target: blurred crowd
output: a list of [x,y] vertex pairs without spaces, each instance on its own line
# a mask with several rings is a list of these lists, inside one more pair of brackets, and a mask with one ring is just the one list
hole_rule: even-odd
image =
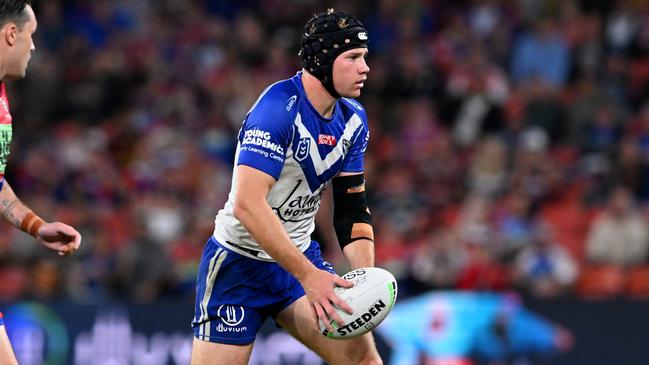
[[[213,219],[229,192],[236,133],[249,107],[268,84],[293,75],[300,67],[297,54],[303,23],[328,5],[358,15],[370,31],[369,77],[360,100],[368,112],[372,137],[366,160],[366,175],[375,224],[377,263],[398,275],[404,295],[432,289],[515,290],[534,296],[649,297],[649,3],[641,0],[594,1],[560,0],[376,0],[370,1],[256,0],[50,0],[35,2],[38,24],[36,48],[26,80],[7,84],[14,118],[14,138],[7,177],[21,198],[46,219],[63,221],[77,227],[83,235],[82,250],[70,258],[62,259],[40,247],[29,236],[5,224],[0,224],[0,300],[71,298],[85,303],[123,297],[143,303],[170,296],[193,299],[195,275],[203,246],[213,229]],[[340,258],[329,248],[326,253],[335,261]]]

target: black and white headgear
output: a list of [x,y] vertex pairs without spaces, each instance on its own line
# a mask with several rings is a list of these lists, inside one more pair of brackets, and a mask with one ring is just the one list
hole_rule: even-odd
[[317,14],[307,22],[302,37],[299,55],[301,59],[303,68],[318,79],[332,96],[336,98],[340,97],[333,84],[333,64],[338,55],[350,49],[367,47],[368,39],[367,31],[363,24],[354,16],[341,12],[335,12],[331,8],[325,13]]

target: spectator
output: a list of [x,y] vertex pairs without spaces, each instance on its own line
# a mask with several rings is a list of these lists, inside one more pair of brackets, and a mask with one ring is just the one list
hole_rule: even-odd
[[487,137],[478,143],[470,165],[468,170],[467,183],[470,192],[489,198],[494,198],[500,194],[505,190],[508,177],[506,153],[504,144],[497,138],[491,137]]
[[586,245],[587,260],[592,263],[617,265],[624,267],[646,263],[649,246],[649,227],[635,206],[635,201],[630,191],[624,187],[618,187],[611,192],[606,209],[595,219],[588,233]]
[[514,47],[512,59],[512,76],[515,82],[522,83],[537,80],[549,88],[556,89],[564,86],[568,76],[570,60],[570,54],[562,34],[559,29],[555,19],[546,15],[535,23],[533,32],[522,36]]
[[570,288],[577,278],[578,269],[575,261],[559,243],[555,241],[551,227],[544,223],[537,223],[533,233],[532,241],[517,257],[514,268],[514,277],[517,284],[534,296],[543,297],[552,297],[563,294]]
[[534,229],[534,217],[529,197],[525,194],[519,191],[512,191],[505,197],[502,206],[497,211],[495,219],[495,224],[499,235],[500,247],[498,247],[498,255],[501,261],[509,264],[518,253],[532,243],[532,237]]
[[413,256],[411,268],[411,276],[426,289],[450,289],[454,287],[457,281],[459,272],[463,267],[467,259],[467,253],[464,247],[457,244],[456,238],[450,230],[441,229],[432,233],[420,242]]

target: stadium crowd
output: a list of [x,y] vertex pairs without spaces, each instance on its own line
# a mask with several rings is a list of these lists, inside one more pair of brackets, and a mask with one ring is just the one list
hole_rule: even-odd
[[[399,279],[405,295],[435,288],[482,290],[517,290],[533,296],[649,297],[649,3],[641,0],[593,1],[470,0],[460,1],[411,0],[329,1],[328,5],[359,15],[369,29],[371,72],[360,100],[368,112],[372,135],[365,170],[375,220],[377,264],[390,269]],[[213,228],[213,218],[228,194],[237,131],[248,109],[266,84],[292,76],[299,68],[297,50],[303,22],[326,5],[314,0],[129,0],[115,1],[47,0],[34,4],[39,21],[34,54],[27,79],[7,85],[14,115],[14,143],[7,174],[21,197],[44,216],[77,226],[84,238],[80,253],[63,260],[36,245],[28,235],[0,224],[0,300],[72,298],[83,303],[123,297],[142,303],[172,295],[192,300],[199,255]],[[326,251],[333,261],[340,260],[333,250]]]

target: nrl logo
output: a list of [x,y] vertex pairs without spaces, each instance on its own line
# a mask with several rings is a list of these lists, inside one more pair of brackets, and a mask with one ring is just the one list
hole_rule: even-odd
[[297,146],[297,149],[294,156],[296,160],[301,162],[305,160],[308,156],[308,154],[310,146],[310,139],[308,138],[301,138]]

